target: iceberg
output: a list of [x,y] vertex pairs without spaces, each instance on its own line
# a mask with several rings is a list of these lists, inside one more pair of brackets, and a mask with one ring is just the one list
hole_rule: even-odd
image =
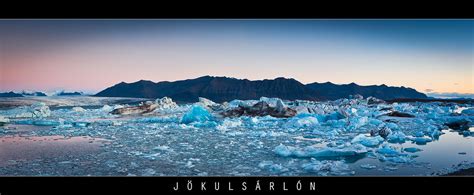
[[5,124],[10,122],[11,121],[7,118],[5,118],[5,117],[0,115],[0,126],[6,125]]
[[28,108],[27,107],[26,112],[23,112],[15,115],[16,118],[43,118],[48,117],[51,115],[51,111],[49,107],[44,103],[43,102],[39,102],[32,105]]
[[413,153],[417,152],[422,151],[421,149],[412,147],[408,147],[410,148],[404,148],[405,153],[406,152]]
[[412,160],[411,156],[406,155],[403,155],[399,156],[383,156],[379,159],[382,161],[386,161],[394,163],[409,163],[413,162],[413,158]]
[[204,122],[212,119],[212,115],[209,112],[209,111],[202,107],[197,105],[194,105],[191,109],[191,110],[186,113],[185,113],[181,119],[181,123],[187,124],[195,122]]
[[198,105],[209,110],[210,111],[216,111],[225,109],[223,107],[223,106],[208,99],[201,97],[199,97],[199,102],[196,103],[196,105]]
[[178,107],[178,106],[171,98],[167,97],[162,97],[164,98],[159,98],[155,100],[156,110],[168,110],[173,109]]
[[296,115],[296,110],[286,107],[280,100],[275,102],[275,106],[271,106],[267,101],[260,101],[257,103],[249,107],[245,107],[240,105],[238,107],[229,109],[222,112],[220,114],[225,117],[229,117],[252,116],[270,116],[280,118],[287,118],[292,117]]
[[50,120],[43,120],[39,119],[41,120],[19,120],[14,122],[17,124],[29,125],[42,126],[58,126],[62,124],[58,121]]
[[107,112],[112,112],[110,111],[114,110],[114,108],[106,104],[107,105],[104,105],[101,109],[102,111]]
[[363,134],[360,134],[352,139],[351,143],[358,143],[363,145],[367,147],[375,147],[377,146],[384,141],[384,140],[385,139],[380,136],[373,137],[369,137]]
[[306,147],[302,149],[281,144],[275,148],[274,151],[277,154],[284,157],[291,157],[291,156],[303,158],[306,157],[322,157],[320,158],[329,157],[341,157],[361,155],[365,154],[369,151],[362,145],[358,144],[337,146],[337,147],[318,148],[311,146]]
[[405,142],[406,136],[403,132],[399,131],[396,131],[392,133],[387,136],[387,140],[392,143],[403,143]]
[[348,127],[346,128],[349,130],[355,130],[368,124],[369,120],[368,117],[364,116],[365,117],[356,117],[350,118],[350,122]]
[[351,175],[355,173],[354,171],[351,171],[348,165],[342,161],[330,161],[326,160],[320,161],[316,160],[312,160],[312,162],[303,164],[302,167],[305,171],[309,172],[316,173],[323,176],[330,175]]
[[392,133],[391,129],[386,126],[382,125],[379,125],[381,126],[375,128],[370,131],[370,135],[373,136],[380,136],[384,138],[388,138],[386,137],[388,136]]
[[359,166],[362,168],[367,169],[375,169],[376,167],[376,165],[367,164],[363,164]]
[[433,140],[429,137],[416,137],[411,140],[416,143],[418,145],[425,145],[427,143],[432,141]]
[[293,127],[298,128],[311,127],[319,124],[318,118],[313,115],[307,114],[300,114],[296,116],[291,118],[285,125],[287,127]]
[[221,131],[226,131],[230,129],[242,126],[242,120],[238,119],[240,118],[234,119],[225,118],[222,123],[223,124],[220,124],[215,128]]
[[389,146],[391,145],[385,144],[380,147],[380,148],[376,150],[378,152],[376,153],[382,154],[382,155],[391,157],[392,156],[396,156],[400,155],[400,153],[396,148]]
[[258,164],[258,167],[262,169],[266,169],[270,171],[271,173],[278,174],[289,171],[287,170],[289,169],[284,167],[280,164],[274,164],[273,161],[262,161],[262,162]]
[[86,110],[84,108],[80,107],[74,107],[71,109],[75,112],[85,112]]

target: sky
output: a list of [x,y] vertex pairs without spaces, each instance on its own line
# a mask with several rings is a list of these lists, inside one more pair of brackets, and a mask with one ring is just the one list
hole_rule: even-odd
[[315,82],[332,82],[338,84],[344,84],[354,82],[361,85],[385,85],[410,87],[428,94],[470,95],[474,94],[474,20],[0,20],[0,91],[49,91],[62,90],[95,93],[120,82],[134,82],[139,80],[164,81],[171,81],[195,78],[206,75],[231,77],[250,80],[271,79],[278,77],[293,78],[305,84]]

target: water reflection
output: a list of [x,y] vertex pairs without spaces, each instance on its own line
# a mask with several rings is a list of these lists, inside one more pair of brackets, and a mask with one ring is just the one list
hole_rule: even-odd
[[108,140],[94,138],[85,136],[81,137],[48,136],[20,136],[16,135],[14,136],[8,136],[0,137],[0,166],[4,166],[21,161],[27,161],[37,159],[44,159],[68,155],[73,156],[77,156],[98,151],[102,145],[107,144]]

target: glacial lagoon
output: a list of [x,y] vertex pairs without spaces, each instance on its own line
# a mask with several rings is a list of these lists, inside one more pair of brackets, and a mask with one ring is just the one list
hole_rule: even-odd
[[[388,103],[360,97],[321,102],[280,100],[276,98],[262,98],[258,100],[235,100],[221,105],[205,99],[195,103],[178,104],[159,100],[150,100],[159,107],[151,113],[124,115],[110,114],[115,109],[136,106],[145,99],[82,97],[40,97],[27,100],[19,98],[3,98],[0,113],[0,174],[9,176],[22,175],[48,176],[53,175],[71,175],[86,176],[90,175],[149,176],[304,176],[309,175],[326,176],[377,175],[441,175],[461,169],[474,167],[474,118],[472,104],[430,102],[426,103]],[[297,115],[289,117],[253,116],[248,115],[225,117],[220,113],[241,107],[254,105],[259,102],[265,102],[271,107],[283,106],[295,110]],[[468,128],[452,129],[446,124],[464,120]],[[389,116],[395,111],[408,114],[414,117]]]

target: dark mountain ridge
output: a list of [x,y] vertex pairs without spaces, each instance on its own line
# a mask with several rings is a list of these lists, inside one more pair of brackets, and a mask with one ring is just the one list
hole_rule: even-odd
[[257,80],[240,79],[225,77],[220,77],[204,76],[194,79],[190,79],[171,82],[167,81],[157,82],[142,80],[132,83],[121,82],[98,93],[94,96],[113,97],[129,97],[152,98],[170,97],[174,100],[181,102],[194,102],[198,101],[198,97],[204,97],[217,102],[222,102],[237,99],[247,100],[250,99],[257,99],[263,96],[268,97],[276,97],[287,100],[332,100],[341,98],[345,98],[351,95],[359,94],[365,97],[372,96],[378,98],[387,100],[399,98],[428,98],[425,94],[418,92],[414,89],[402,87],[390,87],[383,85],[360,86],[354,83],[339,85],[328,82],[324,83],[313,83],[305,85],[294,79],[281,77],[273,79]]

